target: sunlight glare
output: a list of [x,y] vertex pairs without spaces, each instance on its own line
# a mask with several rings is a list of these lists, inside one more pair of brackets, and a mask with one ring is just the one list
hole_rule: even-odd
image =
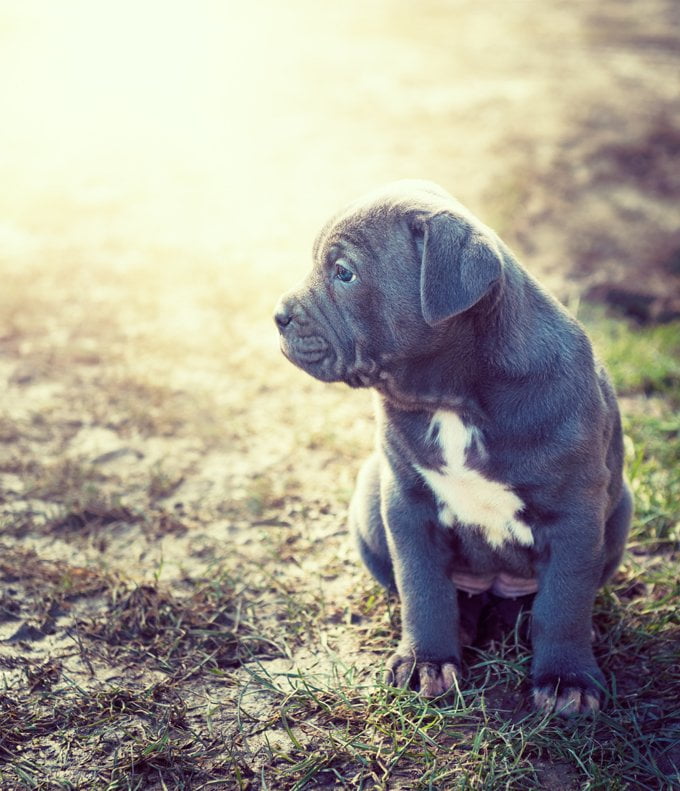
[[82,204],[127,201],[128,222],[132,217],[170,243],[181,242],[182,233],[203,235],[217,229],[217,213],[238,215],[242,206],[263,185],[268,107],[273,91],[270,80],[280,52],[270,46],[268,4],[250,5],[204,0],[199,5],[181,0],[118,0],[114,3],[91,0],[28,0],[5,12],[0,34],[0,88],[6,121],[0,129],[0,171],[6,191],[11,189],[15,201],[34,200],[36,194],[54,192]]

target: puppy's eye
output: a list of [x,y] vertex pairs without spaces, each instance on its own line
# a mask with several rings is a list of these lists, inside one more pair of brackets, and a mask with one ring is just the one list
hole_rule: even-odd
[[344,283],[349,283],[355,280],[356,276],[353,272],[342,265],[336,262],[335,269],[335,277],[339,280]]

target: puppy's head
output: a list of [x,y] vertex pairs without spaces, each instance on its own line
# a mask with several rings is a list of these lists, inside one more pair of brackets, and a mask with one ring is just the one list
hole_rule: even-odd
[[450,322],[478,304],[502,278],[502,259],[496,237],[436,184],[422,181],[399,181],[355,201],[329,221],[314,242],[314,269],[300,286],[282,297],[275,312],[283,355],[321,381],[343,381],[352,386],[371,386],[393,365],[428,355]]

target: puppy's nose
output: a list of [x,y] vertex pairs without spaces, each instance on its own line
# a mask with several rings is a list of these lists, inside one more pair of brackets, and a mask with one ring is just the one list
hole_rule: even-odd
[[277,312],[274,317],[276,323],[280,330],[285,329],[292,320],[292,316],[284,312]]
[[274,317],[275,322],[281,331],[287,327],[293,319],[293,316],[288,307],[282,302],[280,302],[276,307]]

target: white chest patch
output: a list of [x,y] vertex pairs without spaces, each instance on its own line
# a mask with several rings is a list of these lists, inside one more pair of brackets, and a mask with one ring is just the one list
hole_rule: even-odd
[[479,472],[466,466],[466,454],[473,442],[480,443],[476,429],[466,427],[455,412],[441,410],[435,413],[429,429],[430,437],[436,433],[445,464],[441,469],[417,468],[435,495],[439,505],[439,517],[442,524],[449,527],[456,523],[480,528],[488,543],[494,547],[498,547],[512,540],[528,547],[533,544],[533,536],[529,527],[517,518],[524,505],[522,501],[507,485],[486,478]]

